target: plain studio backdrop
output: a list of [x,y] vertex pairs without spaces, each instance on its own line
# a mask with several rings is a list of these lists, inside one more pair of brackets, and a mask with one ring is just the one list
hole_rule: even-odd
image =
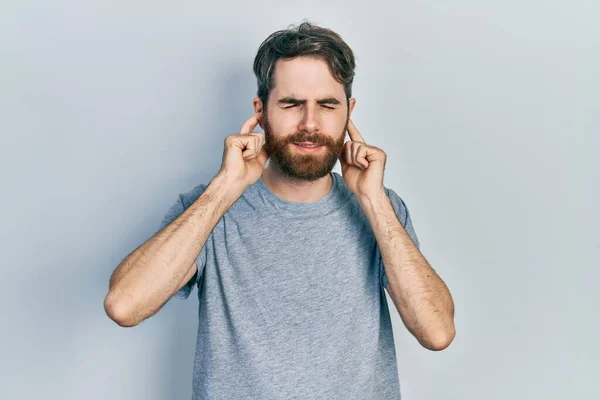
[[0,399],[189,399],[197,324],[197,288],[187,301],[171,300],[158,314],[134,328],[120,328],[106,316],[102,307],[110,275],[123,258],[157,231],[162,218],[179,193],[211,180],[220,167],[224,137],[239,130],[252,111],[251,102],[257,88],[251,65],[260,43],[271,33],[306,19],[338,31],[356,52],[357,64],[354,91],[357,103],[353,119],[366,141],[389,154],[384,183],[399,193],[409,207],[424,255],[447,283],[455,299],[457,335],[452,345],[442,353],[425,350],[406,330],[390,300],[403,400],[557,399],[600,399],[599,193],[600,101],[600,4],[596,1],[456,1],[452,2],[330,1],[277,2],[273,1],[54,1],[14,0],[0,4],[0,173],[2,190]]

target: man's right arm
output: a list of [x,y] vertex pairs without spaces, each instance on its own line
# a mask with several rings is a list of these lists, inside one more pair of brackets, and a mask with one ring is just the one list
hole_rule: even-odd
[[229,208],[239,197],[244,189],[220,172],[213,179],[199,198],[174,220],[131,253],[117,267],[110,278],[109,291],[104,302],[105,311],[110,318],[121,326],[129,327],[134,326],[158,312],[163,305],[194,276],[197,270],[195,260],[215,226]]

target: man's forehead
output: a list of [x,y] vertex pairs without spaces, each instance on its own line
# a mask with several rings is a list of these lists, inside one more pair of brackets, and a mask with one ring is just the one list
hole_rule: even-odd
[[279,60],[275,69],[274,84],[274,92],[277,97],[292,97],[306,99],[328,97],[339,97],[344,95],[344,88],[342,84],[335,80],[330,70],[328,65],[324,60],[305,57],[301,57],[291,60]]

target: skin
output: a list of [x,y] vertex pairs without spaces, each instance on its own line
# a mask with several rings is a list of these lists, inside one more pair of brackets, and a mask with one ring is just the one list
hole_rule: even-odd
[[[195,258],[212,230],[225,213],[246,188],[261,176],[272,191],[283,199],[298,202],[313,202],[325,196],[332,187],[330,172],[336,160],[340,160],[345,184],[355,195],[372,228],[380,249],[389,283],[386,287],[405,325],[423,346],[432,350],[442,350],[451,343],[455,335],[453,302],[447,287],[414,244],[397,217],[383,186],[383,176],[386,159],[385,151],[368,144],[350,119],[356,100],[346,100],[343,86],[333,78],[326,63],[319,59],[302,57],[292,60],[278,62],[275,73],[275,86],[266,109],[258,98],[254,98],[255,113],[243,125],[239,134],[229,135],[226,139],[221,171],[211,181],[203,195],[171,223],[127,256],[112,274],[104,304],[107,315],[121,326],[132,327],[155,314],[197,271]],[[308,140],[323,144],[323,148],[311,153],[302,152],[291,143]],[[265,130],[265,135],[252,132],[259,123]],[[344,143],[346,130],[351,140]],[[266,159],[270,157],[269,165],[265,168]]]
[[[398,310],[404,324],[423,347],[432,350],[442,350],[449,346],[455,336],[453,300],[447,287],[416,246],[397,217],[384,188],[383,179],[387,155],[383,150],[368,144],[350,118],[356,102],[354,98],[346,100],[344,86],[335,80],[324,60],[310,57],[302,57],[291,60],[278,61],[275,72],[275,85],[270,94],[266,110],[258,96],[253,102],[255,114],[244,126],[244,132],[251,132],[258,122],[265,131],[265,149],[271,160],[261,176],[270,190],[283,199],[296,202],[313,202],[325,196],[333,185],[329,174],[339,158],[345,184],[355,195],[372,228],[381,252],[389,283],[386,288]],[[295,147],[292,143],[310,141],[324,145],[318,151],[307,153]],[[344,143],[346,131],[350,140]]]
[[[257,96],[253,103],[259,124],[265,131],[265,146],[269,155],[269,163],[263,174],[264,183],[276,194],[285,200],[297,202],[311,202],[326,196],[333,184],[330,173],[343,150],[347,122],[357,101],[353,98],[347,101],[343,85],[334,79],[326,62],[318,58],[301,57],[291,60],[278,60],[275,71],[275,85],[270,94],[266,112],[261,100]],[[325,145],[316,152],[306,153],[295,147],[292,143],[310,141]],[[281,165],[286,161],[294,173],[290,175]]]

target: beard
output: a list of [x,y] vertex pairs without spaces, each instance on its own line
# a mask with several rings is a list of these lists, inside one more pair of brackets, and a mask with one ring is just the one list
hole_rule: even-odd
[[[299,132],[283,137],[279,137],[272,129],[267,116],[264,121],[265,143],[266,149],[269,155],[269,163],[273,162],[284,174],[292,178],[305,181],[314,181],[330,174],[342,152],[344,147],[345,134],[349,119],[348,114],[344,129],[340,134],[338,139],[334,139],[327,135],[313,134],[312,135],[305,132]],[[310,153],[304,153],[295,148],[294,142],[311,142],[325,147]],[[266,109],[263,115],[267,115]]]

